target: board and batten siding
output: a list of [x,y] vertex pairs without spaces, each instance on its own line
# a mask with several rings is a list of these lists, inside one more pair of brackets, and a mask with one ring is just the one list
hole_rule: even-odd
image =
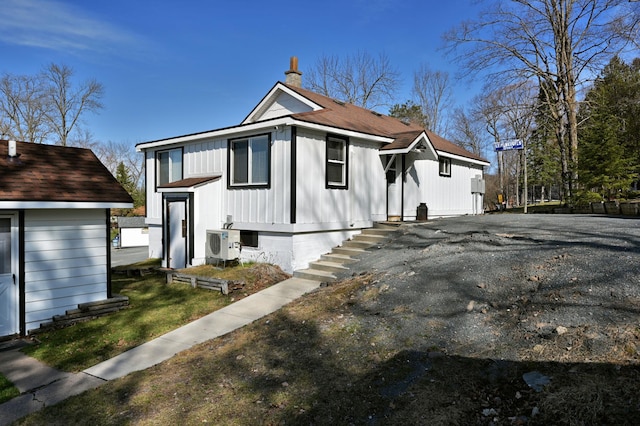
[[40,323],[51,321],[54,315],[64,314],[66,310],[77,308],[78,304],[101,300],[107,298],[107,264],[106,213],[104,209],[75,210],[29,210],[25,212],[25,227],[24,240],[25,262],[24,266],[25,282],[25,322],[27,331],[39,327]]
[[421,186],[421,197],[428,206],[428,217],[443,217],[465,215],[470,215],[476,213],[474,207],[474,198],[471,192],[471,179],[477,175],[483,175],[482,166],[475,166],[453,159],[451,162],[451,176],[439,176],[439,165],[437,161],[432,161],[426,162],[424,166],[419,169],[420,178],[431,183]]
[[351,138],[349,146],[349,182],[348,189],[327,189],[325,180],[326,166],[326,133],[298,130],[297,171],[296,218],[298,224],[334,224],[336,228],[349,226],[362,227],[371,226],[373,216],[384,212],[386,199],[383,168],[376,146]]

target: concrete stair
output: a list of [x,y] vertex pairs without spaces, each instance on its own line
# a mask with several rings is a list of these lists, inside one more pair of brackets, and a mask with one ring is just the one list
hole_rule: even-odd
[[333,282],[337,281],[337,274],[348,272],[349,270],[348,264],[357,261],[359,256],[365,253],[367,249],[381,243],[387,239],[389,234],[393,232],[397,229],[398,225],[392,226],[375,223],[373,228],[362,229],[361,233],[353,236],[350,240],[344,241],[340,246],[333,248],[331,252],[322,255],[318,261],[311,262],[307,269],[294,271],[294,277],[324,282]]

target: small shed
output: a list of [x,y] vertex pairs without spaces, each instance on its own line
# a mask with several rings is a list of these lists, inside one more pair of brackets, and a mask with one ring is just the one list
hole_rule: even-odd
[[149,246],[149,229],[145,222],[145,217],[118,217],[117,222],[119,241],[119,248]]
[[110,208],[131,208],[134,201],[96,156],[88,149],[0,140],[0,336],[23,335],[49,321],[56,315],[62,315],[84,303],[98,302],[111,298],[110,253]]

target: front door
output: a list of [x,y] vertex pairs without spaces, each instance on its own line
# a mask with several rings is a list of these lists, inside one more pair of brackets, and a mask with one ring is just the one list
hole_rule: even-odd
[[18,333],[18,290],[16,261],[17,257],[16,220],[14,216],[0,216],[0,336],[5,336]]
[[177,269],[185,268],[187,263],[187,237],[188,233],[187,214],[187,200],[173,200],[167,202],[168,218],[168,224],[167,235],[168,233],[167,267]]
[[389,156],[387,162],[386,172],[387,188],[387,220],[392,221],[400,221],[402,217],[402,183],[401,160],[400,156]]

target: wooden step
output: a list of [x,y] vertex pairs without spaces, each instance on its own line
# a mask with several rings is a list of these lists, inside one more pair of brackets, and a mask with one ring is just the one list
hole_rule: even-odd
[[330,272],[313,269],[305,269],[303,270],[294,271],[294,277],[322,282],[333,282],[337,281],[337,277]]

